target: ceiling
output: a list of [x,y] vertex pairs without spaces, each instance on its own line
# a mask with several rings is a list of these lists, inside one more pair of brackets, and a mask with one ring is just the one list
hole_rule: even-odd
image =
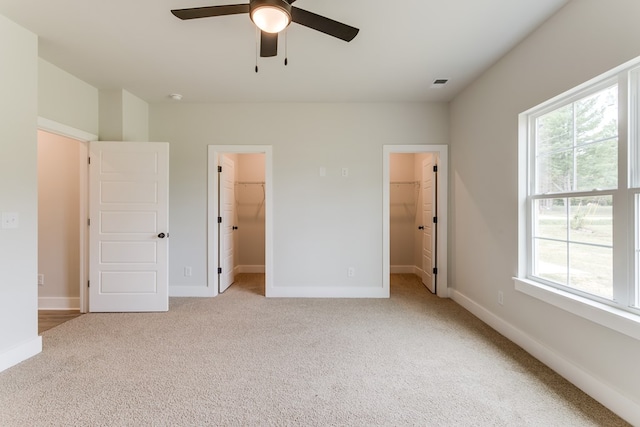
[[[257,59],[260,72],[256,72],[256,31],[247,14],[181,21],[169,12],[173,9],[249,2],[245,0],[119,0],[96,1],[76,0],[0,0],[0,14],[39,35],[39,56],[100,89],[124,89],[151,103],[170,102],[169,93],[181,93],[185,102],[427,102],[448,101],[567,2],[568,0],[298,0],[295,6],[359,28],[360,32],[354,40],[348,43],[294,23],[286,31],[288,66],[284,65],[285,37],[280,37],[278,57]],[[446,86],[434,87],[434,79],[450,79]]]

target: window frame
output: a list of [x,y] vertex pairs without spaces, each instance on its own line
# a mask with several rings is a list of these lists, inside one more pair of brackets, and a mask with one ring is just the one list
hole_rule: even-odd
[[[518,193],[518,276],[513,278],[516,290],[567,311],[640,340],[640,284],[640,182],[640,91],[640,58],[636,58],[614,69],[521,113],[518,118],[519,134]],[[614,84],[618,85],[618,188],[608,190],[565,192],[536,194],[535,169],[536,165],[535,150],[536,118],[596,93]],[[533,276],[534,254],[534,212],[535,200],[550,198],[565,198],[596,195],[599,194],[613,196],[613,301],[603,298]]]

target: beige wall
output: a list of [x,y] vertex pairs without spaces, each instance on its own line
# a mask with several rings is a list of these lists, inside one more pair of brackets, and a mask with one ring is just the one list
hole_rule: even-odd
[[[236,193],[238,228],[237,265],[248,267],[257,266],[264,268],[265,262],[265,200],[264,186],[256,183],[265,182],[265,154],[238,154],[236,168],[238,185],[236,185]],[[242,184],[244,182],[250,184]]]
[[[564,369],[564,375],[573,375],[601,399],[608,399],[621,410],[636,414],[634,424],[640,423],[640,371],[638,367],[639,341],[563,311],[515,290],[512,278],[518,272],[518,114],[639,55],[640,41],[640,3],[636,0],[577,0],[571,2],[458,96],[451,104],[451,241],[450,272],[451,284],[460,297],[497,324],[509,325],[512,336],[528,343],[549,361]],[[504,305],[498,305],[497,293],[504,293]]]
[[0,15],[0,94],[0,194],[0,212],[13,212],[18,214],[18,227],[14,229],[0,229],[0,371],[5,369],[41,351],[41,339],[38,335],[37,323],[37,161],[36,128],[38,109],[38,72],[37,37]]
[[40,131],[38,137],[38,273],[44,275],[44,284],[38,287],[39,309],[79,309],[80,255],[80,220],[79,216],[80,200],[80,142],[67,138]]
[[418,211],[419,186],[415,184],[417,180],[414,166],[415,154],[393,153],[390,156],[390,209],[389,213],[390,219],[390,263],[393,271],[401,266],[415,266],[414,251],[416,232],[414,228]]

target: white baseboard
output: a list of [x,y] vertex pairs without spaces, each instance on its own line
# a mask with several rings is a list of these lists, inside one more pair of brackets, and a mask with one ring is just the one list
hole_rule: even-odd
[[582,390],[593,398],[631,424],[640,426],[640,404],[631,400],[571,362],[536,340],[521,330],[515,327],[469,298],[455,290],[450,290],[450,297],[481,320],[503,335]]
[[80,310],[80,297],[67,298],[69,297],[38,297],[38,310]]
[[42,351],[42,336],[37,336],[29,341],[21,344],[0,354],[0,372],[1,372],[17,364],[34,356]]
[[387,288],[386,292],[382,287],[323,287],[319,286],[305,287],[301,286],[299,287],[273,287],[266,290],[266,297],[287,298],[389,298],[389,292]]
[[215,296],[215,290],[207,286],[202,286],[186,285],[184,286],[177,285],[173,286],[169,286],[169,297],[211,297]]

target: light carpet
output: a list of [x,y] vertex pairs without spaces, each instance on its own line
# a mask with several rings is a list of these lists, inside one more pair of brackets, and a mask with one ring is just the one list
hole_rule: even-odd
[[44,352],[0,374],[0,426],[404,426],[622,426],[628,424],[450,300],[433,297],[413,275],[392,275],[391,299],[264,299],[262,275],[242,274],[231,288],[218,298],[171,298],[169,313],[141,313],[87,314],[43,333]]

